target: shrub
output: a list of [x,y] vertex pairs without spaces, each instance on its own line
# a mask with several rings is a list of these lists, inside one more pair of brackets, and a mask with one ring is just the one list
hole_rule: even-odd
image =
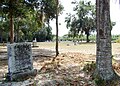
[[120,37],[116,40],[115,41],[116,43],[120,43]]
[[96,67],[96,63],[94,62],[90,63],[88,63],[84,66],[83,71],[87,72],[85,73],[90,73],[94,71]]

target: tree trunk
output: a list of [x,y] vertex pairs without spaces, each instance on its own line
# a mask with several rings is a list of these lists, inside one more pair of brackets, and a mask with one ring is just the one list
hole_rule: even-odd
[[2,36],[3,32],[1,28],[0,29],[1,29],[0,32],[1,36],[0,34],[0,42],[4,41],[3,40],[3,34]]
[[58,48],[58,0],[56,0],[56,57],[57,57],[59,53]]
[[96,22],[97,28],[97,46],[96,59],[96,63],[97,67],[96,69],[98,74],[102,79],[107,80],[111,80],[114,76],[115,75],[114,71],[112,67],[112,60],[111,45],[111,33],[110,18],[110,0],[96,0],[96,10],[97,24]]
[[20,37],[19,30],[19,25],[18,25],[16,33],[16,42],[19,42]]
[[10,43],[13,43],[14,41],[14,34],[13,21],[13,11],[11,5],[12,7],[12,0],[10,0],[10,6],[11,4],[9,13],[10,19]]
[[88,44],[90,40],[89,39],[89,33],[87,33],[86,36],[86,41]]
[[48,30],[50,27],[50,20],[48,18],[47,22],[48,26]]

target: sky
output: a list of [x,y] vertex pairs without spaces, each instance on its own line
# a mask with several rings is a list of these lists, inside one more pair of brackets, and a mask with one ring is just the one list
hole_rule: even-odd
[[[60,22],[59,29],[59,36],[62,36],[68,33],[69,30],[66,28],[66,23],[63,21],[65,21],[65,17],[67,17],[66,13],[69,13],[74,14],[73,9],[74,6],[76,6],[71,4],[71,2],[74,0],[60,0],[61,3],[64,7],[64,11],[63,12],[59,17],[59,24]],[[118,34],[120,34],[120,29],[119,31],[120,27],[120,6],[118,1],[120,0],[110,0],[110,10],[111,20],[114,22],[116,22],[116,25],[113,27],[112,32],[113,35]],[[56,29],[55,20],[52,20],[50,24],[52,28],[52,33],[55,34],[56,34]],[[97,0],[84,0],[87,1],[91,1],[94,5],[95,3],[95,1]],[[81,0],[77,0],[75,1],[79,1]]]

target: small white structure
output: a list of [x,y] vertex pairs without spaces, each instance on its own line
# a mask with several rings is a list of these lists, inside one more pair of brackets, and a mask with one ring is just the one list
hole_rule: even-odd
[[33,47],[37,47],[37,42],[36,37],[34,41],[33,39]]

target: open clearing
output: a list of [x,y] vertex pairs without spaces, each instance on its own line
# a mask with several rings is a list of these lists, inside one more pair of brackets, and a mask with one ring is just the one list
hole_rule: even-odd
[[[95,56],[96,52],[96,44],[94,43],[83,43],[75,45],[74,46],[73,42],[60,42],[59,45],[59,51],[60,53],[69,52],[78,52],[86,54],[94,54]],[[45,49],[55,51],[55,42],[37,42],[37,45],[40,46],[33,49]],[[112,53],[113,55],[118,54],[120,54],[120,43],[112,43]],[[0,52],[5,52],[7,51],[6,47],[4,47],[0,46]],[[1,56],[1,53],[0,54]]]
[[[44,84],[49,84],[45,86],[58,86],[56,85],[50,85],[53,83],[49,83],[49,80],[60,80],[64,80],[59,82],[59,81],[56,83],[58,84],[62,83],[60,86],[95,86],[95,84],[92,80],[91,77],[91,73],[86,73],[83,71],[83,67],[85,66],[87,62],[95,61],[96,48],[96,44],[94,43],[85,43],[74,45],[73,46],[73,42],[61,42],[59,43],[59,47],[60,55],[56,58],[55,62],[51,63],[52,60],[55,54],[55,42],[40,42],[36,44],[40,47],[36,47],[32,48],[34,63],[33,61],[34,68],[38,70],[38,74],[37,75],[34,79],[33,81],[39,86],[42,86],[42,82]],[[5,79],[3,77],[5,73],[7,73],[8,68],[7,64],[7,60],[2,60],[2,59],[7,57],[7,51],[6,46],[4,47],[0,46],[0,59],[1,57],[0,64],[0,80],[1,80]],[[120,53],[120,44],[116,43],[112,44],[112,51],[114,56],[119,55]],[[118,64],[117,63],[117,67],[115,63],[114,69],[115,68],[120,74],[120,68]],[[17,83],[17,86],[22,86],[18,84],[23,84],[23,82],[20,83],[18,82],[14,83],[10,83],[13,84],[10,86],[16,86]],[[8,83],[4,83],[5,86],[8,86]],[[118,85],[119,86],[120,84]]]
[[[94,54],[95,56],[96,52],[96,44],[94,43],[83,43],[75,45],[74,46],[73,42],[60,42],[59,45],[59,51],[63,53],[64,52],[78,52],[86,54]],[[46,49],[53,50],[54,52],[55,48],[55,42],[38,42],[40,43],[36,43],[38,44],[40,49]],[[112,51],[113,55],[118,54],[120,54],[120,43],[112,43]],[[69,46],[66,45],[69,44]]]

